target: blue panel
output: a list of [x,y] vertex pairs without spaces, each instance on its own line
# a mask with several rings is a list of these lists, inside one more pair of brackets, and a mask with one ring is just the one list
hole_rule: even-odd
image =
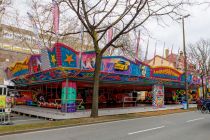
[[131,63],[130,67],[131,71],[131,75],[134,76],[140,76],[141,75],[141,71],[138,65],[133,63]]
[[66,47],[61,47],[61,51],[62,57],[61,56],[62,66],[67,67],[75,67],[73,68],[77,67],[77,59],[75,58],[77,58],[75,53],[69,49],[65,48]]
[[52,52],[50,51],[48,51],[49,58],[51,67],[57,67],[57,61],[58,61],[56,57],[56,52],[54,47]]
[[150,67],[146,66],[145,65],[146,73],[146,77],[150,77],[150,73],[151,73]]

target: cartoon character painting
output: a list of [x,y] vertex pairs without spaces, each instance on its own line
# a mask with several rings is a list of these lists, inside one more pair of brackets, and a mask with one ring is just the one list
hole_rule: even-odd
[[95,68],[95,54],[84,54],[82,57],[82,63],[81,61],[82,65],[81,63],[83,69],[86,69],[91,70]]
[[32,62],[32,69],[34,73],[41,71],[40,70],[41,63],[39,59],[37,58],[35,59],[33,59]]
[[142,76],[145,77],[146,75],[146,68],[143,64],[141,67],[142,72]]

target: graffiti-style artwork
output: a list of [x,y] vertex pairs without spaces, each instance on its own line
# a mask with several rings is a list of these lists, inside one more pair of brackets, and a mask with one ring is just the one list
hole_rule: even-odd
[[160,108],[164,107],[164,86],[160,84],[156,85],[154,85],[153,88],[153,99],[152,104],[154,108]]
[[128,71],[130,66],[130,62],[129,61],[117,60],[114,64],[114,70],[117,71]]
[[29,67],[30,73],[36,73],[41,71],[41,59],[40,55],[32,55],[29,60]]
[[181,74],[178,70],[168,67],[163,67],[159,66],[161,67],[156,67],[152,69],[152,76],[158,78],[162,78],[176,80],[180,80],[181,76]]
[[108,57],[109,58],[104,57],[106,58],[103,58],[102,63],[102,71],[111,73],[122,74],[129,75],[131,71],[129,70],[131,70],[130,66],[131,66],[130,62],[122,57],[114,58]]
[[199,76],[195,75],[193,75],[192,79],[192,83],[195,84],[200,84],[201,82],[200,78],[201,79]]
[[[9,79],[18,84],[25,84],[27,85],[32,83],[48,81],[53,80],[61,80],[65,78],[73,78],[76,80],[87,80],[92,81],[94,77],[94,72],[96,60],[96,55],[94,51],[82,52],[81,54],[70,47],[60,43],[56,43],[51,49],[46,49],[45,53],[37,54],[31,56],[29,60],[27,59],[23,62],[17,62],[13,67],[8,67],[5,71]],[[178,70],[168,67],[158,66],[160,67],[151,67],[143,62],[130,60],[122,56],[103,56],[101,66],[100,80],[108,82],[111,81],[112,82],[132,83],[132,82],[144,85],[153,85],[159,81],[162,81],[169,86],[184,87],[184,74]],[[187,80],[189,84],[200,84],[200,77],[192,76],[189,72]],[[43,59],[42,60],[43,56],[50,56]],[[48,67],[44,69],[43,65]]]
[[95,67],[95,58],[96,56],[94,52],[86,52],[88,53],[84,53],[82,54],[82,58],[81,65],[82,69],[89,70],[93,70]]
[[29,70],[28,63],[29,59],[27,58],[22,62],[18,62],[13,65],[13,66],[8,67],[5,71],[6,73],[7,71],[7,76],[9,76],[8,78],[16,77],[19,76],[23,75],[28,74]]

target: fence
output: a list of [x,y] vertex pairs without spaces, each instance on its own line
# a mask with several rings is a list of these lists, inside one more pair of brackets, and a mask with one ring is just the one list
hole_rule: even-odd
[[[135,103],[135,106],[137,106],[137,97],[124,97],[123,100],[123,109],[125,107],[125,103]],[[128,100],[129,99],[131,100]],[[134,99],[136,100],[133,100]]]

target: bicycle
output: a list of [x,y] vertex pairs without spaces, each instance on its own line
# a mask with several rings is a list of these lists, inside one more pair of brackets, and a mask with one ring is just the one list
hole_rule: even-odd
[[209,100],[205,100],[202,104],[200,111],[201,109],[201,113],[209,113],[210,111],[210,101]]

